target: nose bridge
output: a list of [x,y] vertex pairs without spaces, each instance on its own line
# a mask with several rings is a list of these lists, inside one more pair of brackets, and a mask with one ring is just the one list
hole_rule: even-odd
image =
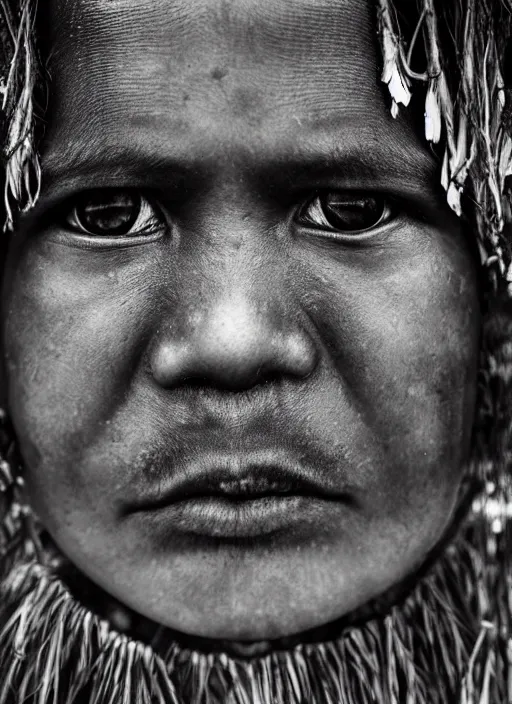
[[281,282],[271,262],[260,259],[259,263],[252,262],[248,252],[233,251],[209,262],[208,273],[201,272],[201,295],[194,295],[194,280],[188,280],[180,293],[175,309],[169,312],[169,325],[159,326],[164,332],[158,340],[152,355],[152,367],[155,380],[165,388],[195,381],[213,386],[235,389],[250,388],[261,381],[281,376],[302,377],[308,376],[315,366],[316,352],[313,341],[301,323],[300,311],[291,294]]
[[257,358],[256,348],[260,348],[260,355],[264,355],[263,344],[269,353],[271,347],[276,345],[281,337],[286,334],[286,326],[291,331],[292,326],[290,306],[277,286],[269,286],[270,272],[261,272],[249,271],[244,267],[234,273],[231,266],[229,272],[218,271],[218,276],[223,280],[216,286],[217,292],[202,309],[196,319],[198,321],[191,333],[191,337],[199,349],[204,346],[203,353],[222,356],[236,363],[237,357],[244,358],[249,362],[251,356]]
[[[250,203],[246,203],[246,210],[234,204],[236,193],[229,192],[233,199],[228,198],[226,193],[220,193],[217,199],[216,218],[203,217],[200,229],[198,248],[198,256],[192,254],[195,280],[189,278],[187,283],[183,282],[181,294],[194,311],[192,336],[211,333],[218,338],[222,336],[233,337],[236,330],[246,330],[246,337],[259,326],[265,327],[267,323],[285,319],[290,302],[284,291],[280,290],[282,277],[279,277],[281,253],[272,233],[264,232],[253,221],[254,217]],[[202,294],[198,301],[196,294],[199,283]],[[231,202],[231,207],[225,207],[226,201]],[[223,202],[224,208],[218,205]]]

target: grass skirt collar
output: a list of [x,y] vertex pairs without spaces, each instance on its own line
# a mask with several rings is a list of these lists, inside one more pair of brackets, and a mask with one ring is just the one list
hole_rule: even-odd
[[465,509],[463,523],[401,600],[363,623],[348,625],[328,642],[305,643],[250,658],[235,657],[221,650],[205,652],[185,647],[176,641],[162,646],[135,639],[112,624],[120,618],[108,620],[87,607],[63,577],[63,561],[52,552],[41,562],[41,545],[34,546],[32,528],[28,530],[26,521],[14,510],[5,530],[11,529],[11,544],[16,546],[14,553],[4,559],[5,572],[0,581],[0,704],[215,704],[447,704],[494,704],[512,700],[509,627],[511,570],[508,546],[510,527],[495,525],[500,508],[489,502],[482,493],[471,493],[469,513]]

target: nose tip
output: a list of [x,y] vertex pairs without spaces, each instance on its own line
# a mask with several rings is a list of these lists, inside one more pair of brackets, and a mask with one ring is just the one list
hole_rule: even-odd
[[284,340],[255,340],[253,345],[248,345],[241,349],[238,345],[212,345],[204,349],[198,349],[198,345],[182,344],[169,344],[161,346],[154,358],[152,366],[153,375],[157,383],[166,388],[186,383],[191,384],[203,383],[233,390],[250,388],[258,384],[284,377],[306,378],[314,369],[316,356],[313,347],[297,335]]
[[243,390],[284,377],[303,379],[310,375],[316,366],[317,355],[314,343],[306,330],[277,319],[253,312],[241,315],[225,310],[204,321],[188,335],[162,340],[153,352],[152,371],[155,381],[161,386],[167,388],[184,384],[203,384],[231,390]]

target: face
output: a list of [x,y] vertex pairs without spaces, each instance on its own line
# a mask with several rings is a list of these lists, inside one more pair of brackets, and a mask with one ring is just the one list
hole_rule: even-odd
[[405,577],[421,562],[449,524],[468,451],[473,418],[479,329],[477,279],[471,246],[438,187],[439,169],[423,140],[404,117],[393,121],[378,76],[372,6],[359,0],[199,1],[165,0],[55,0],[49,4],[51,103],[42,155],[44,178],[41,201],[12,237],[4,284],[2,323],[8,408],[20,442],[32,504],[59,546],[87,576],[142,615],[188,634],[239,640],[275,638],[319,626],[352,611]]

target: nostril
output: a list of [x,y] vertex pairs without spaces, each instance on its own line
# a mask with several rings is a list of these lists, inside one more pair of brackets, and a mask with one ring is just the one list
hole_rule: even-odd
[[213,386],[211,379],[205,376],[185,376],[182,378],[176,380],[175,386],[178,387],[203,388],[208,388]]
[[282,378],[277,374],[272,377],[264,376],[266,378],[256,377],[251,381],[243,380],[243,383],[238,379],[231,377],[231,379],[223,378],[191,377],[185,377],[175,383],[174,388],[188,389],[198,391],[222,391],[223,393],[238,394],[242,394],[263,385],[275,385],[282,382]]
[[185,374],[174,379],[173,388],[222,391],[232,393],[242,393],[258,386],[279,386],[285,379],[296,378],[304,378],[312,372],[311,368],[306,375],[286,374],[281,370],[268,368],[263,364],[248,373],[248,369],[228,369],[212,368],[209,372],[201,374]]
[[206,344],[207,341],[197,338],[193,343],[184,345],[179,341],[170,340],[153,350],[151,366],[152,375],[156,382],[164,388],[179,387],[199,388],[206,387],[229,390],[248,389],[260,384],[269,383],[275,384],[284,378],[293,379],[306,379],[316,367],[317,359],[316,347],[311,339],[300,340],[296,334],[288,336],[285,332],[280,339],[259,336],[250,346],[245,339],[243,345],[237,345],[236,340],[231,344]]

